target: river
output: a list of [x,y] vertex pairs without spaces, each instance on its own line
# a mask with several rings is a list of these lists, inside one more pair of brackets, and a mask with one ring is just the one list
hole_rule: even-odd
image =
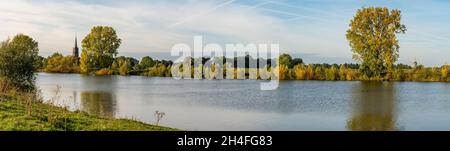
[[[136,119],[148,123],[155,124],[156,120],[155,111],[164,112],[159,124],[186,130],[265,130],[282,131],[286,130],[301,131],[318,130],[322,131],[335,130],[450,130],[450,83],[400,82],[371,82],[349,81],[281,81],[278,89],[271,91],[262,91],[259,86],[262,81],[254,80],[176,80],[171,78],[136,76],[88,76],[76,74],[57,74],[39,73],[36,82],[42,93],[44,100],[62,106],[66,106],[73,110],[77,109],[100,116]],[[57,86],[61,87],[57,94]]]

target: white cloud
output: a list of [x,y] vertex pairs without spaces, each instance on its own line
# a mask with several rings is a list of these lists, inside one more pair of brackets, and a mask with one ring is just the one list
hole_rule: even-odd
[[18,33],[24,33],[30,35],[39,41],[41,50],[49,51],[71,50],[73,38],[76,33],[81,37],[87,34],[92,26],[99,25],[107,25],[115,27],[123,41],[120,51],[168,51],[176,43],[184,42],[191,43],[193,36],[198,34],[203,35],[205,39],[218,40],[213,42],[265,43],[269,42],[280,43],[282,47],[291,51],[300,49],[307,50],[318,50],[310,46],[319,43],[312,37],[302,36],[301,26],[295,27],[279,18],[269,15],[262,9],[253,9],[265,4],[256,4],[255,6],[231,5],[232,1],[224,1],[224,3],[205,2],[194,1],[181,3],[177,2],[163,2],[152,4],[133,3],[120,5],[103,5],[87,4],[74,1],[56,1],[32,2],[21,0],[3,2],[0,8],[0,26],[0,38],[5,39]]

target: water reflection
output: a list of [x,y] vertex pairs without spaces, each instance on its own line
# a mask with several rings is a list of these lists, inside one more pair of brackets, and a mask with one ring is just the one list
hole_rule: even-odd
[[94,91],[82,91],[81,94],[81,109],[86,112],[90,114],[96,115],[104,117],[113,117],[115,116],[116,106],[116,100],[113,94],[108,92]]
[[351,116],[347,122],[347,129],[355,131],[386,131],[397,130],[396,125],[396,107],[395,92],[393,83],[389,82],[362,82],[353,88],[352,111]]

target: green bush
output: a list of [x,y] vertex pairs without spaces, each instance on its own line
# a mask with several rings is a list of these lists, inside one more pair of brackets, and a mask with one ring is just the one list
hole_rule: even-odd
[[18,88],[25,90],[30,90],[34,88],[35,72],[36,70],[34,66],[35,62],[38,56],[38,43],[28,36],[23,34],[19,34],[14,36],[12,40],[8,40],[1,42],[0,47],[0,76],[5,78]]

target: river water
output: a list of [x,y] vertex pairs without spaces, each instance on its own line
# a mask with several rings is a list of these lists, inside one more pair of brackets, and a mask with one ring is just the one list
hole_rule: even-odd
[[278,89],[271,91],[260,90],[260,80],[177,80],[170,78],[135,76],[87,76],[76,74],[57,74],[39,73],[37,77],[37,83],[42,93],[44,100],[63,106],[85,111],[91,114],[108,117],[130,118],[153,124],[156,122],[155,111],[164,112],[159,124],[186,130],[292,130],[296,131],[319,130],[323,131],[332,130],[450,130],[450,83],[396,82],[327,81],[281,81]]

